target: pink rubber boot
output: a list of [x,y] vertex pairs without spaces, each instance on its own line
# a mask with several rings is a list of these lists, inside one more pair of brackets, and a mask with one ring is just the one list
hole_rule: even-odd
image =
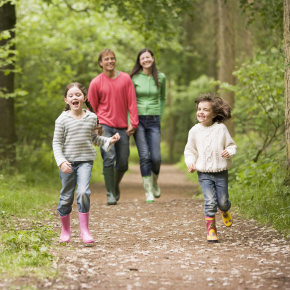
[[67,215],[63,217],[61,215],[60,218],[62,225],[62,229],[59,241],[60,243],[64,242],[69,243],[70,239],[71,230],[70,225],[70,214]]
[[80,213],[79,211],[79,217],[80,225],[81,235],[80,235],[83,240],[84,243],[94,243],[94,240],[91,235],[89,231],[88,225],[89,217],[89,212],[87,213]]

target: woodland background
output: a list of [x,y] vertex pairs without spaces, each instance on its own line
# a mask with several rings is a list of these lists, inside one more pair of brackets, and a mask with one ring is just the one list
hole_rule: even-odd
[[[1,161],[0,190],[0,206],[3,222],[12,214],[31,215],[29,208],[34,207],[34,216],[38,215],[41,208],[57,202],[60,184],[57,167],[52,152],[52,140],[55,120],[64,109],[63,92],[66,84],[77,81],[88,87],[91,80],[102,71],[97,62],[98,53],[107,46],[116,52],[118,70],[130,73],[139,49],[147,47],[154,51],[157,68],[167,76],[167,104],[162,122],[162,158],[165,163],[178,163],[179,167],[186,169],[183,160],[183,153],[189,129],[196,123],[195,116],[196,111],[194,101],[201,93],[218,92],[232,105],[234,118],[227,125],[238,146],[238,152],[230,172],[230,194],[235,208],[248,217],[273,226],[288,237],[290,232],[290,191],[287,170],[285,119],[284,72],[289,68],[286,47],[288,36],[284,33],[284,48],[283,43],[283,26],[289,19],[289,14],[283,15],[288,7],[287,1],[277,0],[146,0],[123,1],[109,0],[0,0],[0,157]],[[99,154],[94,170],[92,181],[102,181],[101,158]],[[132,137],[130,162],[138,162],[138,156]],[[196,175],[190,175],[191,180],[196,181]]]

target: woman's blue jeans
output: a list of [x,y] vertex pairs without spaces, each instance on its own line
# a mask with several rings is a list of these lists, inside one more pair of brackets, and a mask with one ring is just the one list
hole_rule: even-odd
[[62,188],[60,192],[60,197],[58,206],[57,210],[60,216],[65,216],[71,213],[72,209],[72,205],[74,200],[74,192],[77,185],[77,199],[78,211],[82,213],[87,213],[90,209],[90,198],[91,192],[89,188],[91,173],[93,166],[93,161],[78,161],[76,162],[71,162],[72,173],[65,173],[60,170],[60,177],[62,184]]
[[213,217],[217,212],[217,208],[225,212],[229,210],[231,206],[231,202],[229,201],[228,188],[228,170],[219,172],[206,172],[208,173],[201,172],[197,172],[199,181],[202,188],[203,193],[205,201],[204,208],[204,212],[205,216]]
[[151,176],[151,170],[155,174],[159,174],[161,162],[160,137],[161,132],[160,129],[160,116],[145,116],[139,115],[139,124],[138,128],[134,134],[135,142],[137,146],[140,159],[140,167],[142,176]]

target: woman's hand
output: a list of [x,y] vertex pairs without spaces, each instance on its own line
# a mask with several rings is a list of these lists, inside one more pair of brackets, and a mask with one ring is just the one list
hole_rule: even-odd
[[195,167],[194,163],[190,163],[188,166],[188,172],[190,173],[194,173],[192,172],[196,171],[196,167]]
[[71,167],[71,163],[70,163],[66,161],[65,161],[60,165],[60,169],[65,173],[71,173],[72,171]]
[[222,151],[221,155],[222,157],[227,159],[227,158],[231,157],[230,156],[227,150],[223,150],[225,151]]
[[130,124],[127,129],[126,132],[128,136],[130,136],[134,134],[136,130],[131,124]]
[[117,133],[111,137],[110,144],[114,144],[118,141],[120,140],[120,136],[119,133]]

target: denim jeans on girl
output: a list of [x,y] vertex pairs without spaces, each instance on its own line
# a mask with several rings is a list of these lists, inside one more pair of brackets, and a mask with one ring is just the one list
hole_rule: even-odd
[[217,211],[217,208],[225,212],[229,210],[231,206],[231,202],[229,201],[228,188],[228,170],[218,172],[206,172],[208,173],[201,172],[197,172],[199,181],[202,188],[203,193],[205,201],[204,207],[204,211],[205,215],[211,217],[215,215]]
[[154,116],[150,115],[146,116],[139,115],[139,125],[137,130],[134,135],[136,146],[137,146],[140,159],[140,167],[142,176],[151,176],[151,171],[156,174],[159,174],[161,162],[160,139],[160,116]]
[[101,148],[101,153],[103,160],[103,168],[107,168],[114,167],[115,164],[115,168],[118,171],[124,172],[128,170],[129,147],[129,138],[126,132],[127,129],[120,129],[111,127],[104,124],[102,124],[104,131],[105,129],[104,137],[111,137],[117,133],[119,133],[120,137],[120,140],[113,145],[108,152],[107,152]]
[[60,216],[65,216],[71,213],[72,209],[72,205],[74,200],[74,193],[77,184],[77,199],[78,211],[82,213],[87,213],[90,209],[90,198],[91,192],[89,188],[91,173],[93,166],[93,161],[78,161],[76,162],[71,162],[72,173],[65,173],[60,170],[60,177],[62,184],[62,188],[60,192],[60,197],[58,206],[57,210]]

